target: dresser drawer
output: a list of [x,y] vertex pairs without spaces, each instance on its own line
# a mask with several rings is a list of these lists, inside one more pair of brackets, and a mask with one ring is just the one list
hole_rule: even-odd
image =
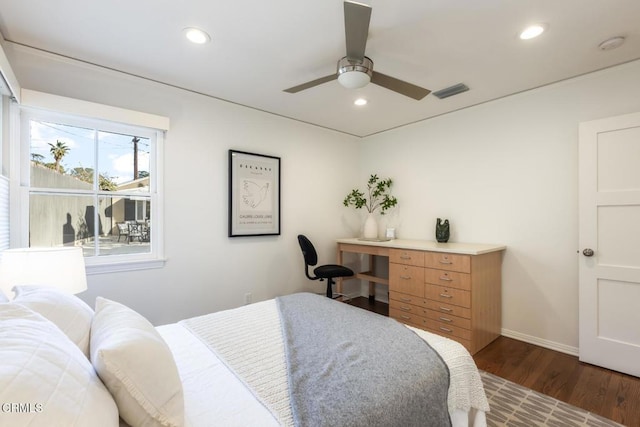
[[446,303],[439,301],[430,300],[426,300],[426,308],[431,311],[446,315],[450,315],[470,319],[471,317],[471,309]]
[[471,331],[467,329],[451,325],[447,323],[426,318],[424,321],[426,328],[434,331],[438,334],[443,336],[452,337],[456,337],[461,338],[465,340],[471,340]]
[[406,294],[395,291],[389,291],[389,303],[391,307],[395,301],[399,303],[408,304],[419,306],[425,308],[427,307],[427,300],[423,297],[419,297],[414,295]]
[[402,312],[422,316],[426,316],[426,309],[422,307],[415,305],[401,302],[392,300],[390,300],[389,304],[389,308]]
[[471,290],[471,285],[470,274],[450,271],[430,268],[425,268],[425,283],[440,285],[466,290]]
[[468,308],[471,308],[471,301],[470,292],[458,289],[435,285],[427,284],[425,290],[427,299]]
[[396,319],[400,322],[423,328],[426,320],[427,319],[416,314],[407,312],[397,309],[389,307],[389,317]]
[[422,309],[428,319],[434,320],[443,324],[462,328],[467,329],[471,329],[471,322],[470,318],[466,318],[454,316],[449,314],[445,314],[437,311],[426,309]]
[[424,268],[420,267],[391,263],[389,265],[389,289],[395,291],[420,297],[424,297]]
[[462,255],[437,252],[424,252],[424,266],[433,268],[466,273],[471,273],[471,259],[469,255]]
[[420,251],[407,250],[397,249],[389,249],[389,262],[392,263],[402,264],[423,267],[424,265],[424,252]]

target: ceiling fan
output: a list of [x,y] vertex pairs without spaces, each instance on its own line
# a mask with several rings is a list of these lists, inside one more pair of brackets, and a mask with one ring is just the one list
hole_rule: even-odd
[[420,100],[430,93],[430,90],[412,84],[378,72],[373,70],[373,61],[365,55],[365,51],[372,8],[367,5],[351,1],[344,1],[346,49],[346,56],[338,61],[336,73],[313,80],[284,90],[288,93],[296,93],[316,86],[337,79],[342,86],[352,89],[364,87],[370,82],[414,99]]

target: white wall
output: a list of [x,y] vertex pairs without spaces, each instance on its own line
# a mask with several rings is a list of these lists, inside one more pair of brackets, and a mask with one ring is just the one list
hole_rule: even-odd
[[[356,138],[189,92],[8,44],[5,48],[22,87],[35,90],[170,117],[171,128],[166,137],[165,160],[165,251],[167,262],[165,268],[124,273],[93,275],[89,277],[89,290],[81,296],[91,304],[100,295],[120,301],[139,311],[157,325],[196,315],[242,305],[245,293],[252,292],[254,302],[301,290],[323,292],[323,283],[307,281],[303,272],[303,261],[296,237],[299,233],[307,234],[315,244],[322,262],[335,262],[335,238],[346,236],[348,231],[342,223],[342,198],[356,178],[358,171],[352,167],[359,150]],[[282,235],[275,237],[227,238],[228,152],[231,148],[281,157],[282,189]]]
[[[5,49],[22,87],[171,117],[171,129],[167,137],[165,173],[165,220],[167,264],[164,269],[91,276],[85,299],[90,301],[101,294],[132,306],[157,324],[242,304],[245,292],[252,292],[255,301],[303,289],[318,291],[319,283],[305,281],[295,235],[304,231],[316,242],[323,263],[334,260],[334,238],[357,235],[361,216],[341,206],[342,197],[353,187],[362,186],[371,172],[394,178],[399,207],[380,223],[380,228],[394,225],[400,238],[433,239],[436,216],[451,219],[453,241],[497,243],[508,245],[503,264],[503,326],[509,334],[571,352],[578,345],[577,208],[577,128],[581,121],[640,111],[640,61],[635,62],[456,112],[360,140],[336,133],[192,93],[8,44]],[[282,156],[282,236],[227,239],[227,150],[231,148]]]
[[398,237],[406,238],[434,239],[436,217],[447,218],[451,221],[451,241],[505,244],[508,248],[503,261],[503,327],[507,333],[567,351],[574,351],[578,344],[578,249],[577,172],[578,122],[640,111],[640,61],[631,63],[474,107],[366,138],[361,143],[361,180],[367,173],[376,172],[395,178],[395,194],[400,202],[396,224]]

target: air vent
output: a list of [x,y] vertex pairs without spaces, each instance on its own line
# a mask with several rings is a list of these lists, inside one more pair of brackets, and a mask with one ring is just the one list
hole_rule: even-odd
[[468,91],[470,88],[463,83],[457,84],[438,91],[431,93],[435,96],[440,99],[446,98],[455,95]]

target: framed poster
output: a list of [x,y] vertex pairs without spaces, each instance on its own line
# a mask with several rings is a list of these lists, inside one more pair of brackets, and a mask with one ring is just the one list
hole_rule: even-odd
[[229,222],[228,237],[248,236],[280,235],[280,158],[264,155],[233,150],[229,150]]

